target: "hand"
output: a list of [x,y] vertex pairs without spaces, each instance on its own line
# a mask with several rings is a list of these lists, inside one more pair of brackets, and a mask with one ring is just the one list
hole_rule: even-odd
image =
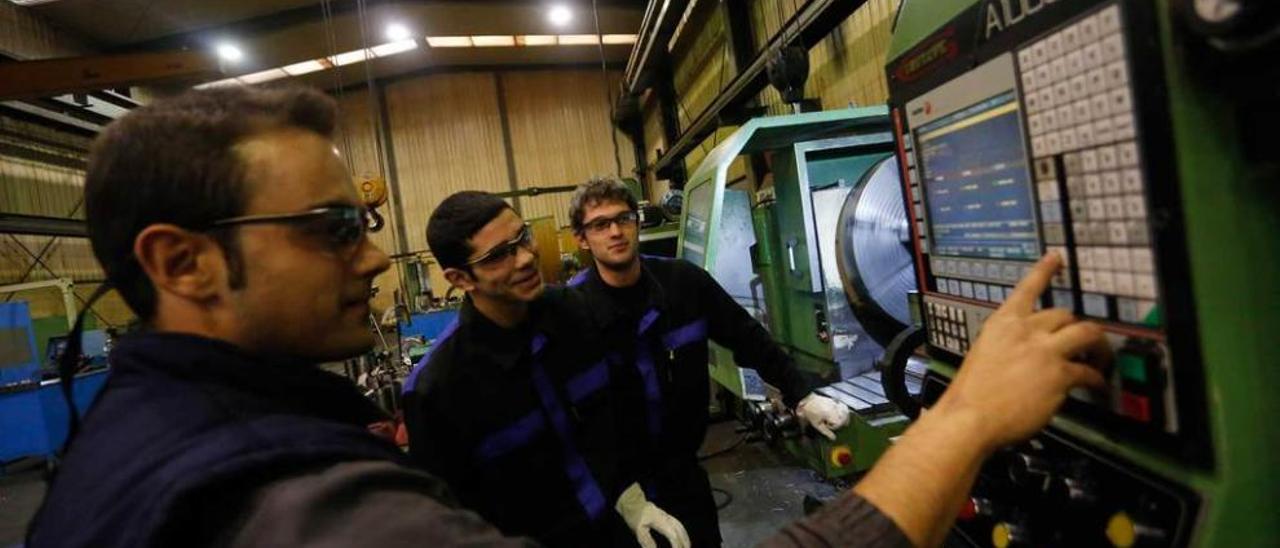
[[807,423],[824,436],[831,440],[836,440],[834,430],[847,425],[849,418],[849,408],[827,397],[816,394],[810,394],[798,403],[795,414],[802,423]]
[[633,531],[641,548],[656,548],[656,544],[651,531],[656,531],[664,536],[672,548],[690,548],[691,542],[684,527],[678,520],[648,501],[637,482],[626,489],[616,502],[615,509]]
[[988,318],[952,383],[933,409],[934,413],[959,413],[972,419],[987,449],[991,450],[1028,437],[1046,425],[1065,399],[1069,390],[1078,386],[1104,387],[1106,381],[1096,368],[1110,363],[1111,351],[1100,325],[1077,321],[1071,312],[1063,309],[1033,310],[1036,302],[1062,264],[1061,256],[1051,253],[1040,260],[1014,290],[1003,305]]

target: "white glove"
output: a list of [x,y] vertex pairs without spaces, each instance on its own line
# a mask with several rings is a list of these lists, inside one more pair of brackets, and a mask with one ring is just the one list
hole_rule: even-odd
[[803,423],[807,423],[824,436],[831,440],[836,438],[834,431],[848,424],[849,418],[849,408],[827,397],[816,394],[810,394],[798,403],[795,412],[797,418]]
[[656,548],[656,543],[650,531],[657,531],[667,539],[672,548],[690,548],[691,542],[683,525],[676,519],[647,500],[639,484],[634,483],[624,491],[615,504],[615,509],[633,531],[641,548]]

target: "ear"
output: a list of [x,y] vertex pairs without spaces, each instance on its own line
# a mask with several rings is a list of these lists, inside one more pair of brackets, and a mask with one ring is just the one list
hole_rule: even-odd
[[472,291],[476,286],[474,277],[463,269],[449,267],[443,271],[443,275],[448,282],[454,287],[465,292]]
[[590,247],[585,236],[584,232],[577,232],[574,236],[578,244],[580,250],[585,251],[590,251]]
[[172,224],[154,224],[143,229],[135,239],[133,252],[136,259],[158,292],[170,294],[192,301],[206,301],[215,297],[226,283],[227,273],[226,259],[221,250],[208,236],[190,231]]

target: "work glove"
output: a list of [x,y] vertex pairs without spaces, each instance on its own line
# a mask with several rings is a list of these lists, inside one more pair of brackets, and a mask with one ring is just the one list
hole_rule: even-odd
[[691,542],[683,525],[676,519],[647,500],[639,484],[634,483],[624,491],[615,504],[615,509],[633,531],[641,548],[657,548],[651,531],[656,531],[665,537],[672,548],[690,548]]
[[848,424],[849,418],[849,408],[827,397],[816,394],[810,394],[798,403],[795,412],[797,418],[803,423],[807,423],[824,436],[831,440],[836,438],[834,431]]

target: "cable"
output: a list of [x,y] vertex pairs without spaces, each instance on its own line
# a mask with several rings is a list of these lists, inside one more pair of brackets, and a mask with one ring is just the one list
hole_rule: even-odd
[[609,78],[603,42],[603,35],[601,31],[596,0],[592,0],[592,9],[597,39],[597,44],[600,58],[602,79],[606,102],[609,109],[610,119],[609,128],[612,142],[615,171],[618,177],[622,176],[620,155],[616,129],[613,125],[613,120],[615,113],[615,106],[609,84]]
[[748,436],[744,435],[739,437],[739,439],[725,448],[716,450],[702,455],[698,455],[697,459],[701,462],[707,460],[729,453],[741,446],[747,441]]
[[333,11],[330,0],[321,0],[322,20],[329,52],[328,60],[334,78],[335,90],[338,100],[338,120],[337,129],[341,136],[342,142],[347,152],[343,157],[350,173],[355,171],[351,155],[352,149],[350,139],[341,115],[342,111],[342,103],[345,98],[344,84],[341,74],[341,68],[332,62],[333,57],[337,55],[337,45],[333,22]]

